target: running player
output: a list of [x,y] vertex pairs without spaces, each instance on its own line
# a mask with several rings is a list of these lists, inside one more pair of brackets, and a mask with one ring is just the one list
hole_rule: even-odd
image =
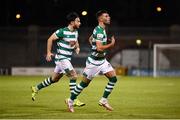
[[[74,49],[76,53],[79,54],[80,50],[78,40],[78,32],[77,30],[80,26],[80,19],[77,13],[73,12],[67,15],[67,19],[68,25],[67,27],[61,28],[59,29],[50,36],[47,42],[47,51],[46,60],[49,61],[47,62],[52,61],[52,56],[55,56],[55,64],[56,64],[53,75],[52,76],[47,78],[43,81],[35,86],[33,86],[31,87],[32,91],[32,99],[34,102],[37,92],[43,88],[47,87],[52,84],[58,82],[62,77],[65,73],[69,78],[70,80],[69,84],[71,95],[76,85],[77,74],[73,67],[71,63],[71,59]],[[56,55],[53,54],[51,50],[52,49],[52,45],[54,41],[57,41],[57,51]],[[85,104],[76,99],[73,104],[75,105],[73,106],[84,106]]]
[[[74,112],[73,103],[73,102],[83,89],[87,87],[92,80],[94,76],[95,76],[100,73],[104,74],[109,80],[108,84],[106,86],[102,97],[99,101],[99,105],[103,106],[105,108],[110,111],[114,110],[113,109],[108,102],[108,97],[111,93],[117,81],[116,75],[114,70],[111,65],[106,59],[106,50],[113,47],[115,43],[115,39],[112,35],[109,41],[111,42],[109,43],[108,43],[106,31],[106,27],[110,24],[110,17],[107,11],[103,10],[100,11],[98,11],[97,14],[96,14],[99,25],[95,28],[92,35],[89,39],[90,42],[92,46],[92,50],[91,55],[87,58],[86,65],[86,66],[83,73],[83,79],[75,88],[73,94],[71,94],[70,98],[66,99],[65,101],[67,105],[70,112]],[[92,38],[92,43],[91,41]]]

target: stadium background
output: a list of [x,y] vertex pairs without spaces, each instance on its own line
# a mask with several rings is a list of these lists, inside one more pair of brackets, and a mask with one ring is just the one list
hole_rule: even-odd
[[[123,72],[122,74],[131,74],[133,70],[141,69],[142,70],[149,71],[148,74],[152,74],[153,62],[153,45],[158,43],[171,44],[176,44],[180,43],[179,41],[180,25],[179,27],[180,19],[180,7],[179,9],[180,2],[177,0],[169,1],[171,0],[158,0],[154,1],[150,0],[129,0],[115,1],[117,0],[109,1],[84,1],[78,0],[73,2],[68,0],[67,1],[61,0],[41,0],[37,1],[31,0],[5,0],[7,1],[1,1],[0,13],[1,11],[0,32],[0,55],[1,53],[0,62],[1,74],[11,74],[11,67],[53,67],[54,63],[48,63],[45,61],[46,43],[48,37],[58,28],[66,26],[65,16],[72,11],[76,11],[80,16],[82,25],[79,31],[79,39],[81,47],[81,51],[80,55],[74,57],[72,61],[75,67],[84,67],[86,58],[90,50],[90,47],[87,41],[93,29],[97,25],[95,14],[98,10],[103,9],[108,10],[112,18],[112,23],[110,31],[115,34],[116,40],[116,47],[110,50],[108,58],[114,66],[122,68]],[[136,42],[137,40],[141,40],[141,44],[139,46]],[[82,12],[87,11],[87,15],[83,16]],[[180,66],[179,64],[174,64],[174,66]],[[175,57],[178,61],[179,58]]]
[[[180,0],[107,0],[78,0],[74,1],[70,0],[1,0],[0,3],[0,118],[16,118],[20,119],[35,118],[45,118],[49,119],[54,118],[86,119],[99,118],[103,119],[124,118],[145,118],[180,118],[180,95],[179,91],[180,85],[179,77],[165,77],[155,78],[151,77],[153,68],[153,44],[180,44]],[[65,16],[72,11],[76,11],[80,16],[82,25],[79,30],[79,39],[81,52],[78,56],[74,55],[72,61],[73,64],[77,69],[85,67],[85,60],[90,51],[90,46],[88,42],[88,38],[97,24],[95,13],[102,9],[109,11],[112,19],[112,24],[109,30],[116,36],[116,44],[114,48],[109,51],[108,58],[116,69],[119,75],[126,75],[123,77],[118,77],[118,82],[110,98],[110,101],[116,110],[111,113],[109,113],[97,106],[97,101],[101,95],[107,81],[102,77],[97,77],[89,87],[82,94],[81,99],[88,104],[83,108],[76,108],[76,111],[73,115],[68,113],[64,104],[64,99],[69,96],[68,85],[68,78],[64,77],[60,83],[42,91],[38,96],[38,101],[33,104],[30,98],[30,91],[29,87],[40,82],[53,70],[54,62],[48,63],[45,61],[46,49],[46,43],[49,36],[60,27],[66,26]],[[34,71],[38,73],[43,72],[43,76],[26,76],[23,74],[20,76],[10,76],[12,73],[12,68],[18,68],[23,67],[19,72],[25,73]],[[171,62],[171,68],[180,68],[180,58],[178,50],[173,55],[174,57]],[[87,10],[87,15],[83,16],[82,12]],[[26,71],[29,67],[34,69]],[[138,40],[142,44],[136,44]],[[141,70],[141,73],[135,72]],[[141,77],[145,75],[149,75],[146,77]],[[142,76],[140,77],[133,77],[135,76]]]

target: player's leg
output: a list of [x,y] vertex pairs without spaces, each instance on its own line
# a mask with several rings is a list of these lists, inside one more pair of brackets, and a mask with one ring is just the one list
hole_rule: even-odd
[[[75,70],[74,69],[67,72],[68,73],[67,76],[69,77],[70,81],[69,83],[70,93],[73,94],[73,92],[76,86],[77,76],[77,74]],[[75,99],[73,103],[73,106],[77,106],[80,107],[85,105],[86,104],[82,102],[78,99]]]
[[67,75],[70,80],[69,85],[70,93],[72,94],[73,91],[76,85],[77,75],[74,69],[73,70],[67,71],[66,70]]
[[71,95],[70,99],[74,101],[77,97],[82,91],[82,90],[88,86],[91,81],[92,80],[90,80],[85,77],[83,77],[83,80],[76,86],[75,87],[75,88],[72,94]]
[[86,63],[86,67],[83,72],[83,78],[81,82],[76,86],[72,94],[71,95],[70,99],[72,100],[76,99],[76,97],[80,94],[83,89],[87,87],[95,75],[97,75],[100,71],[100,69],[98,67],[87,62]]
[[97,68],[96,70],[96,66],[86,63],[86,68],[84,70],[83,75],[83,79],[75,88],[73,92],[70,97],[71,98],[66,99],[66,103],[70,112],[74,112],[74,109],[72,104],[73,102],[82,91],[82,90],[88,86],[92,79],[96,74],[97,73],[99,72]]
[[114,70],[112,71],[110,71],[105,74],[105,75],[109,80],[109,81],[106,87],[105,86],[105,90],[103,96],[104,98],[108,98],[108,97],[111,93],[117,81],[117,78]]
[[54,83],[58,82],[59,80],[63,75],[63,73],[56,73],[54,72],[52,76],[53,77],[49,77],[47,78],[43,81],[35,86],[33,86],[31,87],[32,91],[32,99],[34,102],[37,92],[38,94],[38,91],[44,88],[49,86]]
[[73,104],[77,97],[81,92],[82,90],[88,86],[91,80],[86,79],[88,78],[83,77],[83,79],[75,88],[73,92],[70,97],[71,98],[66,99],[65,102],[67,105],[70,112],[74,112]]
[[63,76],[63,72],[61,66],[58,64],[56,64],[56,66],[52,75],[52,77],[49,77],[45,79],[45,80],[40,83],[36,85],[31,87],[32,91],[32,99],[34,102],[35,98],[35,97],[39,90],[41,90],[41,89],[49,86],[54,83],[58,82],[61,77]]
[[[63,61],[62,59],[61,66],[62,68],[65,72],[67,76],[68,76],[70,80],[69,85],[70,89],[70,93],[72,94],[75,87],[76,86],[77,74],[73,67],[71,63],[68,59],[64,59]],[[77,99],[73,102],[74,106],[79,106],[80,107],[85,105],[85,103],[81,102],[81,101]]]
[[108,84],[106,86],[102,97],[99,102],[99,106],[100,105],[104,107],[108,110],[112,111],[113,109],[109,104],[107,99],[108,97],[111,93],[117,81],[116,74],[114,70],[110,64],[110,63],[106,61],[102,69],[102,71],[104,74],[109,80]]

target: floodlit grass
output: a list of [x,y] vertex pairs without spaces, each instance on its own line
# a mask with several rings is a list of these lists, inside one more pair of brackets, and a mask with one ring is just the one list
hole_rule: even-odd
[[[180,78],[172,78],[168,77],[164,78],[157,78],[155,79],[151,77],[118,77],[118,81],[112,93],[109,97],[110,104],[114,107],[114,111],[110,112],[99,106],[98,102],[102,95],[107,81],[105,77],[96,77],[86,89],[82,93],[79,97],[80,100],[86,103],[86,106],[82,107],[75,107],[75,113],[69,113],[65,104],[64,101],[65,98],[69,97],[69,89],[68,85],[69,81],[67,77],[65,77],[56,84],[52,85],[51,86],[40,91],[35,102],[31,101],[31,93],[30,86],[38,83],[42,81],[45,77],[39,76],[40,77],[26,76],[0,76],[0,118],[9,119],[7,118],[29,119],[33,118],[38,119],[77,119],[114,119],[125,118],[123,119],[133,118],[137,119],[140,118],[147,119],[166,118],[180,118]],[[82,78],[78,77],[78,82]]]

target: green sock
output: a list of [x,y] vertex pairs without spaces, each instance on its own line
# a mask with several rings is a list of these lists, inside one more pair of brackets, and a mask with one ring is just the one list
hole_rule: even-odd
[[111,77],[110,79],[109,77],[109,81],[106,87],[105,88],[104,95],[103,93],[103,98],[107,98],[111,93],[113,89],[116,82],[117,82],[117,78],[115,77]]
[[70,79],[69,85],[70,91],[71,95],[72,94],[74,89],[76,86],[76,80],[74,79]]
[[53,83],[55,82],[53,82],[51,77],[49,77],[47,78],[35,87],[39,90],[48,86],[52,84]]
[[70,99],[73,100],[77,98],[77,97],[81,92],[84,88],[88,86],[88,84],[82,81],[81,80],[80,84],[77,85],[74,90],[72,94],[71,95]]

